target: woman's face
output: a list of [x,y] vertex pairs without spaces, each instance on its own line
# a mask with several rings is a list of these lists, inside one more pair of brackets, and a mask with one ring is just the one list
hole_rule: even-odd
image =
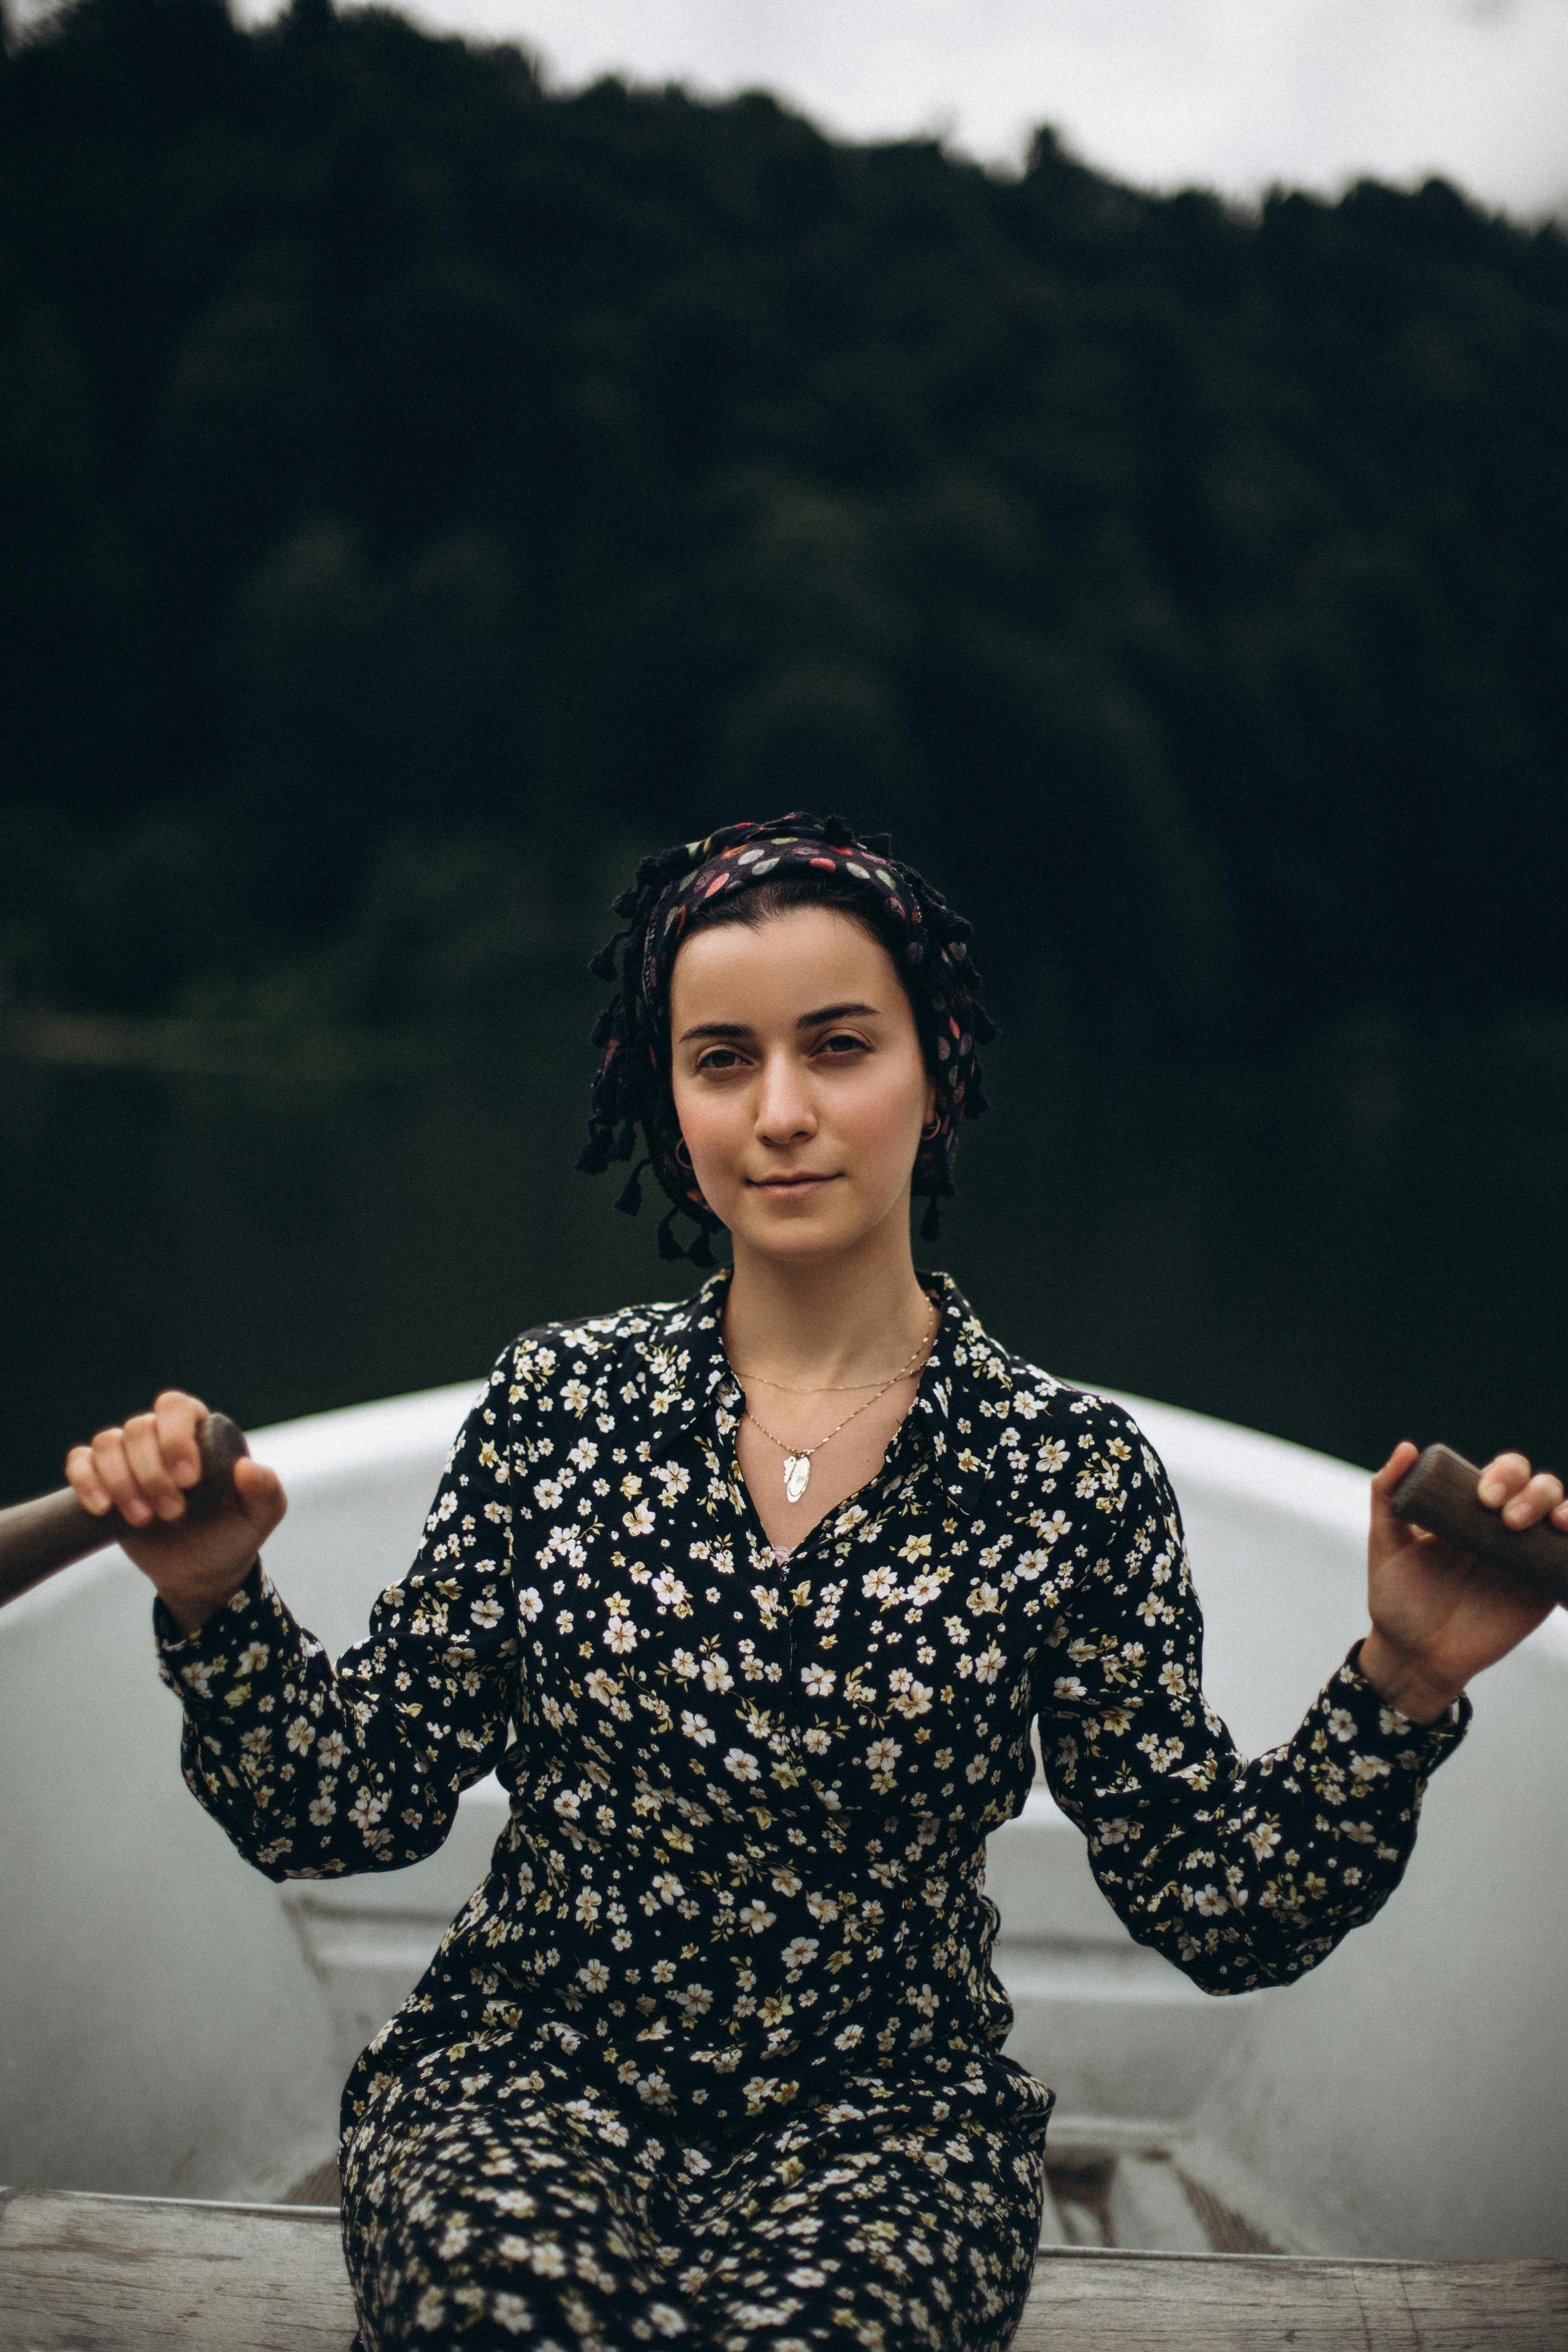
[[773,1257],[805,1259],[850,1249],[883,1227],[906,1234],[911,1174],[923,1125],[932,1115],[936,1090],[926,1072],[910,1005],[887,951],[851,917],[828,908],[803,907],[770,919],[755,929],[731,923],[698,932],[679,950],[671,982],[672,1084],[676,1109],[696,1178],[710,1206],[742,1244]]

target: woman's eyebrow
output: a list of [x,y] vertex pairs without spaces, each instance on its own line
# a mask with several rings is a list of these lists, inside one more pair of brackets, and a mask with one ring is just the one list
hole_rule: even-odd
[[[879,1017],[879,1008],[865,1003],[845,1002],[809,1011],[798,1016],[795,1025],[797,1030],[806,1030],[836,1020],[852,1017]],[[679,1043],[703,1039],[748,1039],[755,1034],[750,1024],[716,1021],[693,1025],[680,1034]]]
[[876,1016],[879,1009],[868,1003],[857,1002],[844,1002],[808,1012],[798,1016],[795,1025],[797,1029],[810,1028],[836,1020],[853,1017]]

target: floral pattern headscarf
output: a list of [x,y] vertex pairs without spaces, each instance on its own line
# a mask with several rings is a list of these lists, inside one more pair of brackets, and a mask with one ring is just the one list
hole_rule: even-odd
[[[594,1087],[587,1144],[576,1165],[591,1174],[632,1156],[639,1126],[647,1142],[646,1160],[672,1205],[658,1229],[660,1255],[712,1264],[707,1236],[720,1227],[684,1159],[669,1085],[668,1002],[674,961],[698,911],[720,897],[798,872],[848,882],[898,947],[927,1066],[937,1087],[933,1130],[922,1138],[913,1173],[913,1192],[929,1201],[921,1238],[936,1238],[939,1202],[952,1195],[959,1122],[985,1108],[975,1047],[996,1034],[977,996],[981,980],[967,958],[971,926],[911,867],[893,856],[885,835],[860,840],[842,819],[794,812],[769,822],[742,822],[641,861],[634,887],[614,903],[627,926],[594,959],[593,971],[619,986],[594,1032],[605,1053]],[[639,1166],[616,1203],[630,1214],[640,1207]],[[697,1240],[684,1248],[671,1228],[680,1213],[698,1225]]]

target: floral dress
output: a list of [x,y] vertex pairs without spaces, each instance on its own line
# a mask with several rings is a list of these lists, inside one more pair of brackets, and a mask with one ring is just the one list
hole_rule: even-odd
[[986,1336],[951,1280],[928,1278],[942,1312],[931,1360],[879,1472],[780,1562],[745,1491],[734,1444],[743,1399],[721,1349],[724,1273],[689,1299],[530,1333],[506,1350],[458,1434],[412,1571],[376,1603],[368,1636],[333,1666],[260,1570],[191,1637],[158,1613],[162,1671],[184,1701],[185,1778],[245,1856],[273,1879],[400,1868],[442,1843],[462,1788],[495,1769],[512,1801],[490,1867],[406,2002],[356,2063],[343,2094],[344,2234],[364,2346],[527,2344],[541,2352],[676,2340],[740,2352],[1003,2347],[1022,2308],[1037,2235],[1049,2092],[1002,2053],[1012,2013],[989,1961],[997,1916],[983,1887],[986,1833],[1019,1812],[1034,1775],[1034,1722],[1053,1796],[1085,1832],[1097,1881],[1131,1930],[1215,1994],[1289,1980],[1384,1903],[1409,1858],[1425,1778],[1462,1736],[1467,1708],[1417,1729],[1342,1664],[1288,1744],[1246,1761],[1201,1693],[1202,1626],[1175,1505],[1159,1460],[1125,1411],[1013,1359]]

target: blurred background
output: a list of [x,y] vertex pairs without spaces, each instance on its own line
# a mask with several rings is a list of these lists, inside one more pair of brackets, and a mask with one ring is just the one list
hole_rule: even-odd
[[215,0],[87,0],[7,25],[0,93],[0,1500],[57,1483],[65,1445],[178,1381],[251,1423],[479,1374],[520,1327],[671,1291],[651,1229],[612,1213],[616,1181],[574,1176],[598,989],[584,969],[636,856],[740,814],[834,809],[895,839],[972,917],[1003,1036],[939,1249],[999,1338],[1068,1376],[1159,1396],[1372,1463],[1401,1434],[1568,1462],[1568,242],[1551,216],[1568,189],[1563,5],[1280,4],[1272,47],[1233,6],[984,6],[910,8],[454,5],[458,32],[315,0],[243,24]]

